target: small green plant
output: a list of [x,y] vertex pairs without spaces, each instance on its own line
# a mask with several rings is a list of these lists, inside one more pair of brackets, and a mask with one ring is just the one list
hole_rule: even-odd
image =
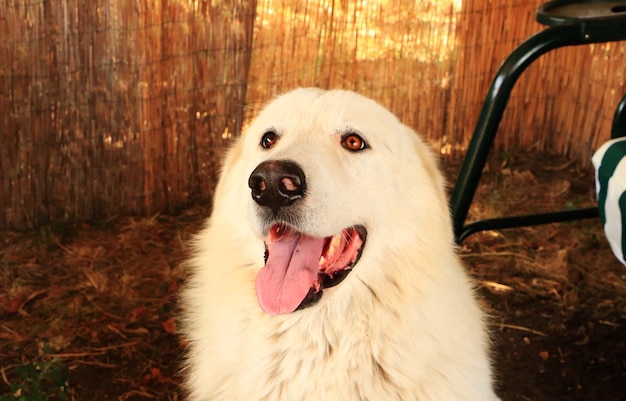
[[16,381],[10,384],[10,393],[6,395],[0,395],[0,401],[30,401],[69,400],[67,393],[67,369],[64,363],[58,358],[52,358],[51,360],[28,363],[20,366],[15,369],[15,373],[17,377]]

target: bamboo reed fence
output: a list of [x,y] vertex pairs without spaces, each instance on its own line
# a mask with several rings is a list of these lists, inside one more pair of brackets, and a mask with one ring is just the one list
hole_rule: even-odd
[[[378,0],[343,2],[339,4],[333,0],[273,0],[259,3],[247,98],[248,116],[252,117],[264,99],[296,86],[342,87],[359,91],[374,98],[397,114],[401,120],[428,137],[444,155],[461,156],[471,136],[487,91],[498,68],[511,51],[524,40],[545,27],[535,21],[535,12],[543,0],[440,0],[424,1]],[[522,77],[513,92],[501,125],[496,145],[500,148],[550,150],[569,156],[585,167],[589,166],[589,157],[598,144],[608,138],[614,110],[626,90],[626,42],[560,49],[540,58]]]
[[[506,149],[549,150],[569,157],[583,167],[590,168],[590,157],[600,144],[609,139],[613,115],[617,105],[626,92],[626,41],[602,44],[561,48],[542,56],[523,74],[513,91],[502,121],[496,145]],[[472,132],[485,95],[499,65],[509,53],[526,38],[544,28],[535,21],[535,10],[544,2],[540,0],[487,3],[483,0],[465,0],[458,35],[459,56],[456,60],[452,90],[453,98],[449,107],[453,120],[449,125],[455,134],[455,144],[466,144]]]
[[[297,85],[354,89],[376,99],[425,136],[446,156],[461,156],[473,130],[486,92],[500,63],[522,41],[543,28],[533,19],[540,0],[422,0],[258,0],[94,0],[88,7],[78,0],[8,0],[0,5],[0,229],[24,229],[55,221],[99,220],[121,215],[176,211],[195,202],[210,199],[223,149],[268,99]],[[585,165],[594,148],[608,137],[614,108],[626,91],[626,43],[614,43],[557,50],[541,58],[519,81],[505,113],[497,143],[500,148],[554,150]]]
[[29,228],[51,221],[99,220],[118,215],[151,214],[160,211],[175,211],[195,201],[210,197],[223,145],[230,134],[241,129],[256,0],[197,1],[189,0],[94,0],[88,4],[79,0],[10,0],[0,5],[0,228]]

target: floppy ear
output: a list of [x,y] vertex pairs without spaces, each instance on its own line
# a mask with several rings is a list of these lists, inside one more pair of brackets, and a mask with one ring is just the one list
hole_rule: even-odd
[[409,128],[408,128],[411,132],[415,150],[427,174],[437,191],[437,195],[440,204],[445,209],[441,212],[446,214],[445,215],[450,223],[450,233],[452,236],[451,225],[451,217],[446,192],[446,183],[440,168],[439,158],[433,148],[422,139],[419,135]]
[[218,182],[214,192],[213,210],[220,207],[223,201],[219,198],[230,199],[234,198],[228,198],[227,192],[234,190],[232,182],[237,183],[237,178],[232,176],[236,176],[236,170],[239,166],[238,160],[242,157],[243,147],[243,137],[238,137],[227,151],[221,163]]
[[433,148],[422,139],[422,137],[409,127],[405,127],[409,131],[408,135],[411,137],[415,151],[421,161],[428,176],[438,189],[444,195],[445,182],[439,164],[439,159]]

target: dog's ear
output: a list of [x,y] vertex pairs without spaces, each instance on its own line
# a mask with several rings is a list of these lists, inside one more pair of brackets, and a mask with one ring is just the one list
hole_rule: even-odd
[[446,191],[446,182],[441,170],[440,163],[440,159],[434,148],[423,140],[419,135],[409,128],[408,128],[411,132],[415,149],[427,175],[436,189],[439,203],[444,209],[441,212],[450,219],[450,225],[449,235],[452,236],[452,226]]
[[445,181],[443,177],[439,163],[439,158],[432,146],[428,144],[416,133],[412,130],[410,130],[413,138],[414,147],[421,161],[428,176],[443,195],[445,194]]
[[225,154],[224,158],[222,161],[222,171],[224,168],[224,166],[230,166],[234,165],[241,156],[243,149],[243,138],[245,133],[238,137],[230,147]]
[[213,207],[214,210],[222,204],[222,201],[217,197],[227,198],[233,194],[226,194],[238,188],[231,183],[237,183],[237,169],[242,169],[239,162],[242,157],[243,149],[243,137],[238,137],[231,145],[224,155],[220,165],[219,178],[214,192]]

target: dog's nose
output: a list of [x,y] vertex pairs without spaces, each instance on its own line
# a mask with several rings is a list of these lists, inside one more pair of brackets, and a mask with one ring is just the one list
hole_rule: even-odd
[[252,198],[260,205],[271,208],[275,213],[282,207],[288,206],[300,199],[305,195],[306,188],[305,175],[302,169],[296,164],[290,161],[284,160],[270,160],[262,163],[257,166],[250,176],[248,184],[251,189]]

